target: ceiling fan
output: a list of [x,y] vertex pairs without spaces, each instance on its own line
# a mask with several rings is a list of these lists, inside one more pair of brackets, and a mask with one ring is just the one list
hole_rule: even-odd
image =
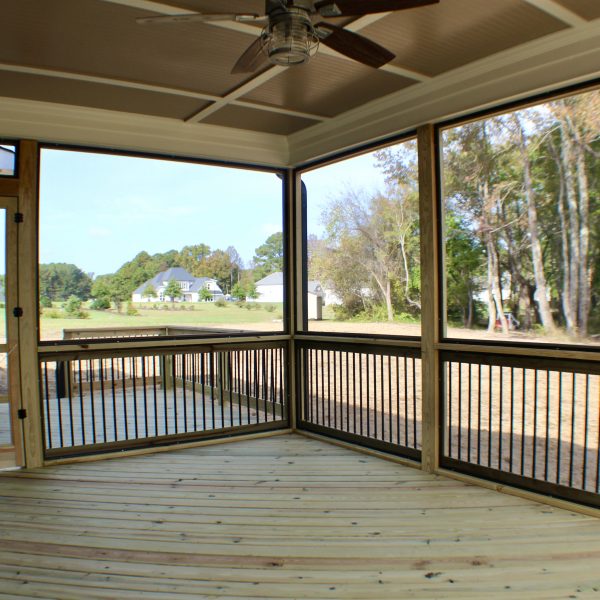
[[357,16],[408,9],[438,3],[440,0],[265,0],[265,14],[247,13],[193,13],[140,18],[136,21],[141,24],[224,21],[266,23],[264,28],[257,39],[248,47],[233,67],[231,73],[252,73],[267,61],[278,65],[291,66],[306,63],[316,52],[321,43],[352,59],[378,69],[396,56],[385,48],[361,35],[325,21],[312,22],[315,16],[325,18]]

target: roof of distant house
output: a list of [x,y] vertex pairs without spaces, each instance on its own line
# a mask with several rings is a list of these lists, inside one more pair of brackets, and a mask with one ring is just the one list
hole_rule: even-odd
[[[272,285],[279,285],[283,286],[284,282],[282,272],[276,272],[267,276],[256,282],[255,286]],[[319,281],[308,281],[308,292],[315,294],[322,292],[322,287]]]
[[202,277],[196,278],[183,268],[179,267],[172,267],[158,274],[138,287],[133,293],[136,294],[142,294],[147,287],[151,286],[157,289],[168,284],[169,281],[174,280],[178,282],[184,281],[190,283],[189,289],[185,291],[193,292],[197,292],[204,288],[207,281],[216,281],[208,277]]

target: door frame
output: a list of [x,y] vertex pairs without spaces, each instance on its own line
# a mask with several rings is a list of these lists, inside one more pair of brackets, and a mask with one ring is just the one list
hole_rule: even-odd
[[7,357],[8,397],[10,412],[11,445],[1,447],[2,458],[8,458],[12,452],[14,458],[14,466],[23,466],[24,462],[22,421],[19,417],[19,412],[21,408],[20,371],[18,335],[18,318],[13,314],[13,310],[18,306],[18,237],[16,215],[18,211],[18,198],[11,196],[0,196],[0,210],[5,209],[5,258],[6,262],[5,283],[5,297],[6,343],[0,345],[0,353],[5,353]]

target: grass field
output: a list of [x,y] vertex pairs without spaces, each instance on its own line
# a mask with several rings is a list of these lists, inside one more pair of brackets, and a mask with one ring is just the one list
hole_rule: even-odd
[[140,308],[137,315],[126,315],[124,308],[121,313],[114,310],[101,311],[87,310],[88,318],[52,318],[48,316],[50,309],[44,311],[40,319],[41,340],[63,339],[63,329],[147,327],[170,325],[208,327],[230,327],[234,329],[244,329],[255,330],[263,327],[271,331],[283,328],[282,314],[283,309],[281,304],[256,304],[257,308],[244,308],[230,302],[223,306],[219,306],[212,303],[198,303],[193,305],[193,310],[189,308],[192,304],[176,303],[168,310],[158,310],[150,308]]

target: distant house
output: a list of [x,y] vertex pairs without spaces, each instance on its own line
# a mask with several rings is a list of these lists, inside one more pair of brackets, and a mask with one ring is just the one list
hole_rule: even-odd
[[4,146],[0,146],[0,175],[13,175],[15,168],[15,153],[14,149]]
[[[170,281],[175,280],[179,286],[183,295],[179,298],[175,298],[174,301],[185,302],[214,301],[225,297],[216,280],[208,277],[202,277],[198,278],[193,276],[184,269],[180,267],[172,267],[140,285],[132,294],[132,302],[159,302],[170,301],[171,297],[165,296],[165,291]],[[201,294],[203,289],[210,291],[211,297],[204,300]],[[148,296],[147,293],[148,288],[155,290],[157,296]]]
[[[263,302],[273,302],[282,303],[284,299],[284,280],[282,271],[271,274],[256,282],[256,291],[259,296],[255,299],[247,299],[248,301]],[[316,281],[308,281],[307,299],[309,319],[322,319],[323,291],[320,282]]]

